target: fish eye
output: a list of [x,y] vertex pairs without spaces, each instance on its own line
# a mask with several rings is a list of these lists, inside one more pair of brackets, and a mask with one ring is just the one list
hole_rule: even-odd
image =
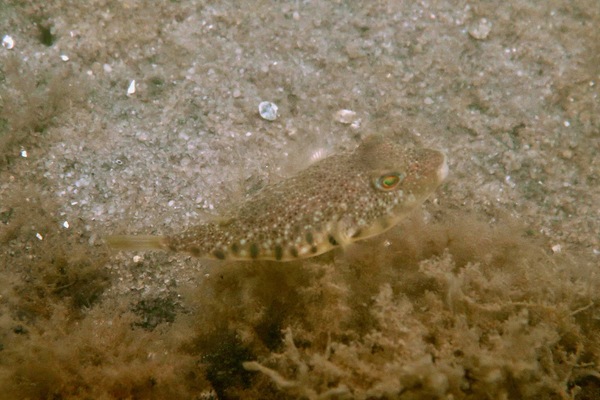
[[398,173],[387,173],[376,178],[375,183],[376,188],[385,191],[389,191],[395,189],[400,183],[404,178],[404,174]]

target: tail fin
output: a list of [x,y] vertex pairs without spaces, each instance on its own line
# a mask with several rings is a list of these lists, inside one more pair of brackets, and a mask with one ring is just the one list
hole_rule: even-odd
[[143,235],[111,235],[106,238],[106,241],[110,247],[120,250],[166,250],[168,249],[166,236]]

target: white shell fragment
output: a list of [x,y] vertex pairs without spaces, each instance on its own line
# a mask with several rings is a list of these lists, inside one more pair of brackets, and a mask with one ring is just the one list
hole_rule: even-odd
[[13,38],[9,35],[5,35],[2,39],[2,46],[9,50],[14,48],[14,42]]
[[39,233],[36,233],[36,238],[40,240],[40,241],[43,240],[43,236]]
[[324,148],[320,148],[316,150],[311,154],[310,159],[311,163],[314,163],[327,157],[329,154],[328,150]]
[[355,121],[357,113],[354,111],[346,109],[342,109],[336,112],[334,117],[337,122],[344,124],[351,124]]
[[2,47],[4,47],[10,50],[14,47],[15,47],[15,42],[11,35],[4,35],[2,38]]
[[551,247],[552,251],[554,254],[558,254],[561,253],[562,249],[561,245],[560,244],[556,244]]
[[487,38],[492,29],[492,25],[490,21],[485,18],[481,18],[477,23],[470,27],[468,31],[469,35],[475,39],[479,40],[483,40]]
[[64,221],[62,224],[62,226],[66,229],[68,229],[70,226],[68,222],[69,221]]
[[278,106],[272,102],[264,101],[259,104],[258,108],[260,116],[264,119],[269,121],[273,121],[277,119],[278,115]]
[[129,96],[133,95],[136,91],[136,84],[135,80],[132,80],[129,85],[128,89],[127,90],[127,95]]
[[67,55],[63,54],[60,55],[61,60],[65,62],[69,61],[69,57]]
[[28,154],[26,150],[24,149],[22,149],[20,153],[21,157],[26,158],[28,157]]

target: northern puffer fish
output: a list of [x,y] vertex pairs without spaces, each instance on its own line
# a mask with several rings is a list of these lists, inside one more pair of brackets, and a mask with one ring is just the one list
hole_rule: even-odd
[[433,149],[407,148],[380,136],[372,136],[365,139],[354,151],[333,155],[316,162],[295,176],[267,186],[238,206],[230,218],[205,223],[171,236],[109,236],[106,241],[114,248],[134,250],[155,249],[187,253],[200,258],[227,260],[268,260],[287,261],[319,255],[336,247],[377,235],[391,228],[432,194],[449,173],[445,154]]

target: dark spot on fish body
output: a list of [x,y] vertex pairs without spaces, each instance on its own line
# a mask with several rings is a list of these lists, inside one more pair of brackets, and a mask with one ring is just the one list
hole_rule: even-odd
[[291,247],[290,246],[289,251],[292,256],[297,258],[298,256],[298,251],[296,247]]
[[318,250],[317,246],[311,246],[311,247],[310,251],[314,254],[315,252],[316,254]]
[[307,232],[305,236],[306,241],[307,243],[312,245],[314,240],[314,238],[312,232]]
[[338,244],[338,243],[334,236],[330,235],[328,237],[329,243],[333,245],[333,246],[337,246]]
[[198,257],[200,256],[200,249],[198,247],[194,246],[189,248],[189,251],[193,256]]
[[237,243],[233,243],[231,246],[231,250],[233,254],[238,255],[240,250],[239,245]]
[[224,251],[218,249],[214,251],[213,254],[217,259],[224,260],[226,257],[226,255]]
[[283,255],[283,250],[282,246],[278,245],[276,245],[274,250],[275,252],[275,259],[278,261],[282,259]]
[[252,243],[250,246],[250,254],[251,258],[255,259],[258,257],[259,253],[259,247],[256,243]]

